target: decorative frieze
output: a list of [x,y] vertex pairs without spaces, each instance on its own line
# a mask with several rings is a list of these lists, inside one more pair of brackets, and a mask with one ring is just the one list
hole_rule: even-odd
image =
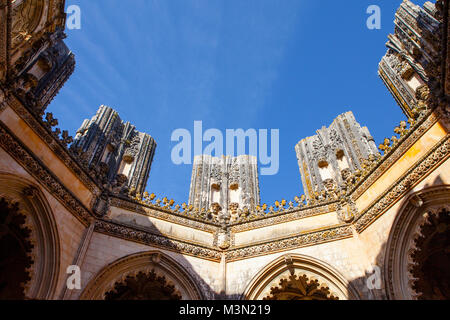
[[215,261],[220,261],[221,257],[221,252],[211,247],[202,246],[168,238],[164,236],[150,233],[144,230],[140,230],[134,227],[127,226],[110,221],[101,220],[97,220],[95,226],[95,231],[98,232],[103,233],[136,242],[165,249],[171,251]]
[[14,137],[4,125],[4,124],[0,122],[0,146],[9,154],[32,176],[56,198],[76,217],[85,225],[88,225],[91,214],[78,199],[76,199],[68,189],[42,164],[40,160],[35,157],[25,146]]
[[357,231],[361,232],[366,228],[384,212],[400,199],[419,182],[438,165],[449,158],[450,150],[450,137],[448,136],[438,144],[438,145],[428,152],[426,156],[397,181],[391,188],[389,188],[379,197],[365,210],[359,214],[355,219],[356,220],[355,225]]
[[7,101],[6,104],[12,108],[48,146],[54,153],[83,183],[94,195],[100,195],[100,188],[97,184],[85,170],[81,167],[79,162],[68,152],[67,148],[44,124],[42,120],[40,121],[27,109],[23,106],[21,102],[11,95]]
[[352,196],[352,199],[356,200],[391,166],[416,142],[418,141],[420,137],[438,121],[438,116],[436,112],[427,111],[427,113],[422,115],[412,127],[407,134],[402,137],[389,149],[372,169],[366,172],[364,176],[356,183],[350,186],[348,193]]
[[352,227],[349,225],[344,225],[324,230],[306,233],[299,235],[279,240],[273,240],[260,244],[252,245],[240,248],[233,248],[225,252],[227,261],[239,260],[261,255],[271,254],[277,252],[295,249],[302,247],[320,244],[326,242],[339,240],[352,237]]

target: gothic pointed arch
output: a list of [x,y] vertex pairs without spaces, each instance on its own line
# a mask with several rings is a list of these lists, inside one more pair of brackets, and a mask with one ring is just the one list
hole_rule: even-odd
[[448,252],[450,237],[449,217],[450,213],[450,185],[444,185],[424,189],[409,196],[400,210],[394,222],[386,248],[385,277],[388,299],[404,300],[427,299],[425,300],[449,299],[448,294],[450,287],[450,279],[448,272],[450,265],[450,253]]
[[287,254],[276,259],[263,268],[252,280],[242,295],[242,299],[249,300],[352,300],[359,299],[357,292],[349,282],[336,270],[330,265],[315,258],[309,256],[297,254]]
[[141,271],[135,275],[128,275],[124,281],[116,282],[112,290],[105,294],[105,299],[108,300],[181,300],[181,296],[173,284],[170,284],[164,275],[157,274],[154,269],[146,272]]
[[0,294],[3,299],[27,299],[46,300],[54,298],[59,272],[60,250],[57,228],[52,211],[45,196],[38,186],[20,177],[0,172],[0,267],[2,276],[0,282]]
[[194,278],[186,269],[171,257],[159,251],[149,251],[134,254],[127,256],[116,261],[103,268],[87,285],[80,297],[81,300],[194,300],[201,300],[204,298],[201,290]]

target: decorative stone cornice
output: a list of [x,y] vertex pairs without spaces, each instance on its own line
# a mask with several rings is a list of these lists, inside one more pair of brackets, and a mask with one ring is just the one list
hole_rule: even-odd
[[431,128],[438,120],[436,113],[430,111],[419,121],[408,132],[397,144],[393,146],[391,150],[385,154],[378,164],[370,171],[368,172],[366,176],[353,186],[354,187],[348,192],[355,201],[391,166],[416,142],[425,134],[427,130]]
[[127,240],[160,248],[179,253],[215,261],[221,261],[221,252],[213,248],[185,242],[184,241],[171,239],[165,236],[153,234],[145,230],[142,230],[136,227],[127,226],[122,223],[121,224],[110,221],[102,220],[97,220],[95,223],[95,231]]
[[55,177],[53,173],[49,171],[41,161],[37,158],[14,136],[4,124],[0,122],[0,146],[10,155],[32,176],[56,198],[76,217],[85,225],[88,225],[91,214],[87,208]]
[[257,256],[270,254],[283,251],[290,250],[322,243],[344,239],[352,237],[352,227],[349,225],[341,225],[323,230],[303,233],[299,235],[277,240],[269,240],[263,243],[237,248],[232,248],[226,252],[226,260],[231,261],[240,260]]
[[383,213],[399,200],[437,166],[450,157],[450,138],[448,135],[444,139],[424,156],[418,163],[399,179],[379,197],[365,210],[356,216],[355,221],[356,230],[360,233],[365,229]]
[[26,108],[23,105],[14,95],[10,94],[6,103],[8,105],[18,114],[20,118],[24,120],[29,126],[47,145],[54,153],[66,166],[70,170],[77,176],[80,180],[94,195],[98,196],[101,189],[88,173],[80,166],[78,161],[71,156],[68,150],[59,139],[54,136],[48,127],[44,126],[42,120],[38,121],[34,115]]

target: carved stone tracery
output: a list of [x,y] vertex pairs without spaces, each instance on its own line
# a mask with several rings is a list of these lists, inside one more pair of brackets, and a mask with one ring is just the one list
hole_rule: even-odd
[[339,298],[330,293],[329,288],[323,285],[321,285],[317,279],[313,280],[308,278],[308,276],[304,275],[298,276],[294,275],[290,275],[288,279],[281,279],[278,287],[272,287],[269,295],[262,300],[339,300]]
[[408,269],[411,277],[411,284],[412,288],[417,295],[416,298],[423,300],[450,300],[450,211],[443,209],[435,215],[427,215],[424,224],[420,227],[420,232],[414,242],[416,248],[410,255],[411,262]]
[[2,197],[0,200],[0,300],[10,300],[8,299],[20,300],[27,299],[26,292],[27,285],[31,279],[30,269],[34,262],[32,256],[32,251],[34,246],[31,239],[31,231],[26,225],[26,216],[21,213],[19,208],[19,204],[9,201]]
[[141,252],[124,257],[103,268],[86,286],[80,297],[81,300],[147,300],[160,299],[165,300],[169,299],[176,300],[195,300],[202,299],[204,294],[208,294],[189,270],[167,255],[159,251],[150,251],[148,252]]
[[389,299],[401,300],[420,299],[442,299],[442,295],[449,294],[445,287],[448,286],[448,227],[450,207],[448,203],[450,198],[450,186],[446,185],[427,188],[410,196],[396,217],[386,247],[386,263],[385,267],[387,295]]
[[154,270],[152,270],[148,273],[140,272],[136,275],[127,276],[123,282],[118,282],[114,285],[114,289],[105,294],[105,300],[181,300],[181,295],[175,290],[175,286],[167,282],[166,277],[156,274]]

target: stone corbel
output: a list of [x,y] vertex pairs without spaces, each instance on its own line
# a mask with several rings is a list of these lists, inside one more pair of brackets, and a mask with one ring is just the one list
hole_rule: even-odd
[[284,261],[292,277],[293,276],[295,275],[295,269],[293,260],[291,255],[287,255],[284,257]]
[[348,197],[346,197],[339,200],[341,201],[337,203],[337,214],[338,220],[342,223],[352,223],[357,215],[358,213],[358,209],[357,211],[356,205],[353,200]]
[[223,230],[223,229],[219,231],[217,235],[217,247],[221,249],[221,250],[225,250],[229,248],[230,246],[230,232],[227,230]]
[[92,208],[94,213],[97,217],[101,218],[107,215],[110,208],[110,198],[108,192],[104,192],[99,195],[94,202],[93,208]]

